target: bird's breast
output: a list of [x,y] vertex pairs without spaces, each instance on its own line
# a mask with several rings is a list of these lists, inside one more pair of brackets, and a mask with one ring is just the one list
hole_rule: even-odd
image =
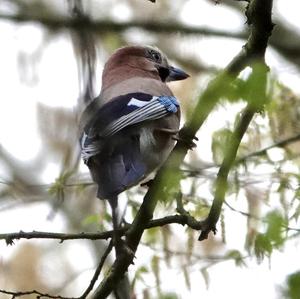
[[148,123],[141,127],[139,131],[140,149],[141,154],[146,165],[149,171],[147,172],[151,172],[162,164],[166,159],[170,153],[173,148],[175,143],[174,138],[174,134],[171,134],[159,131],[159,129],[168,129],[176,131],[179,127],[179,118],[175,115],[171,115],[163,119],[153,121]]

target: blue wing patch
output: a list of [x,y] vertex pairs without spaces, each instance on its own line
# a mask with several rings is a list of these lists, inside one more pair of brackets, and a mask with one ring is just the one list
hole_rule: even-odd
[[116,97],[101,107],[94,117],[85,127],[81,140],[82,157],[86,161],[91,157],[101,152],[103,140],[115,134],[125,128],[132,125],[145,121],[153,120],[161,118],[178,111],[179,104],[177,100],[174,96],[154,96],[143,93],[132,93]]
[[172,96],[162,96],[158,97],[158,100],[167,110],[168,111],[172,113],[176,113],[178,109],[179,105],[179,104],[176,98]]

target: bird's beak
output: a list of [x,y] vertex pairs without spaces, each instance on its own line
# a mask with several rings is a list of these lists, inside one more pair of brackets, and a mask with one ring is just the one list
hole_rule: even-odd
[[167,82],[182,80],[186,79],[186,78],[190,77],[187,73],[182,70],[178,68],[176,68],[172,66],[170,66],[169,69],[169,74],[166,79]]

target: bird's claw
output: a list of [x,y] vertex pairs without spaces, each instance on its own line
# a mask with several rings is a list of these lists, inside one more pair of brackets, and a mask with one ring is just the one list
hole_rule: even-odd
[[198,138],[195,136],[190,140],[176,136],[173,136],[172,139],[178,141],[179,141],[185,144],[188,148],[188,149],[192,150],[197,147],[196,143],[192,140],[194,140],[198,141]]
[[179,130],[169,129],[171,128],[155,128],[155,131],[160,132],[171,135],[177,135],[179,132]]
[[152,179],[148,180],[140,184],[141,187],[150,187],[152,184],[154,180],[155,179]]

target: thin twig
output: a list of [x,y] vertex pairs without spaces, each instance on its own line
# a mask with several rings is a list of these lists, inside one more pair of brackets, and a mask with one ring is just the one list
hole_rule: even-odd
[[64,299],[79,299],[75,297],[66,297],[58,295],[52,295],[47,293],[43,293],[39,291],[35,290],[29,291],[9,291],[1,289],[0,288],[0,293],[13,296],[12,297],[12,299],[19,297],[31,295],[37,295],[37,297],[38,299],[43,298]]
[[[110,230],[109,231],[93,233],[84,232],[78,233],[57,233],[36,231],[28,232],[21,231],[17,232],[0,234],[0,240],[4,240],[9,245],[14,245],[14,240],[27,239],[55,239],[60,240],[61,243],[68,240],[73,240],[77,239],[84,240],[106,240],[112,238],[113,232],[114,231]],[[191,228],[198,230],[202,229],[201,228],[201,222],[197,221],[190,215],[172,215],[152,220],[146,225],[145,229],[153,228],[170,224],[176,224],[187,225]],[[130,229],[130,225],[126,225],[126,226],[120,229],[120,234],[123,235]]]
[[52,240],[56,239],[60,240],[60,244],[61,243],[67,240],[83,239],[92,240],[97,240],[104,239],[104,240],[108,239],[112,237],[112,231],[108,231],[96,233],[73,233],[75,234],[69,233],[58,233],[46,232],[36,231],[28,232],[21,231],[17,232],[0,234],[0,240],[5,240],[6,244],[8,245],[12,245],[14,244],[14,240],[25,239],[52,239]]
[[236,164],[242,163],[251,158],[264,155],[268,152],[267,151],[273,148],[278,147],[284,147],[290,144],[300,141],[300,134],[297,134],[293,136],[285,139],[284,139],[262,149],[255,152],[249,154],[241,158],[237,159]]
[[79,299],[83,299],[87,297],[94,287],[95,284],[98,278],[103,267],[104,263],[106,259],[110,253],[113,247],[113,241],[111,240],[109,244],[101,258],[101,259],[89,285],[85,291],[79,298]]

